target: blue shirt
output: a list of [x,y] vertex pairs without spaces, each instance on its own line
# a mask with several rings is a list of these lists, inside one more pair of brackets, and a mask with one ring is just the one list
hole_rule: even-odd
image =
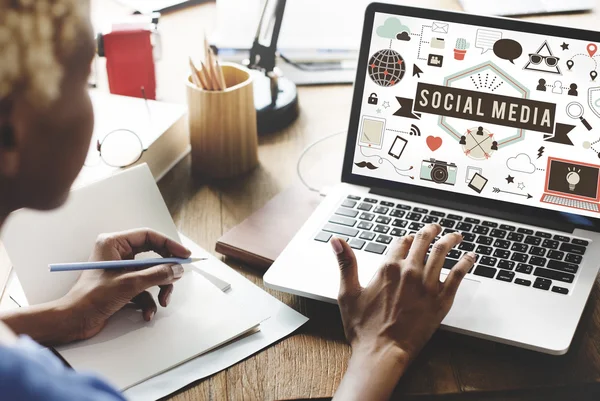
[[5,401],[67,401],[71,400],[84,401],[125,401],[124,397],[116,390],[106,383],[93,375],[78,373],[68,368],[49,350],[42,347],[26,336],[21,336],[16,343],[10,346],[0,346],[0,400]]

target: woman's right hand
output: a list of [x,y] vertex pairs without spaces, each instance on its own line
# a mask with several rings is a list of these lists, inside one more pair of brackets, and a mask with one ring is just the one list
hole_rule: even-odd
[[[432,246],[430,256],[425,263],[425,258],[431,243],[443,230],[438,224],[426,226],[415,235],[399,238],[390,247],[385,261],[368,286],[364,289],[359,283],[356,257],[350,246],[344,241],[334,238],[331,243],[338,260],[341,276],[340,287],[338,299],[346,336],[352,347],[353,353],[348,372],[335,397],[341,399],[367,399],[371,400],[388,399],[397,381],[440,325],[452,306],[456,293],[463,278],[475,263],[475,253],[467,253],[450,271],[444,283],[439,280],[443,264],[448,252],[463,240],[459,233],[445,235]],[[355,372],[357,377],[348,380]],[[366,376],[373,376],[369,382]],[[361,390],[370,391],[365,394]]]

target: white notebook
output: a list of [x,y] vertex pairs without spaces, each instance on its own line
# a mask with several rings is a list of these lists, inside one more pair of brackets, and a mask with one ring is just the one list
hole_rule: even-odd
[[[142,227],[150,227],[180,241],[176,228],[148,167],[142,165],[72,192],[65,206],[52,212],[18,211],[8,219],[2,238],[29,303],[36,304],[57,299],[67,293],[78,276],[78,272],[52,273],[48,271],[48,263],[87,261],[98,234]],[[106,328],[92,339],[62,347],[57,349],[74,369],[93,371],[103,376],[121,390],[126,389],[251,331],[269,316],[260,311],[240,314],[238,304],[196,271],[194,267],[188,267],[183,278],[176,283],[170,305],[166,308],[160,307],[151,323],[143,321],[141,313],[127,307],[111,318]]]

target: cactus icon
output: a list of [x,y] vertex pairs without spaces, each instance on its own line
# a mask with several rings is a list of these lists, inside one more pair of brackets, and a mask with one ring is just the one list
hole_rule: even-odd
[[462,38],[458,38],[456,41],[456,45],[454,51],[454,55],[456,60],[464,60],[467,50],[468,49],[470,48],[470,44],[466,39]]

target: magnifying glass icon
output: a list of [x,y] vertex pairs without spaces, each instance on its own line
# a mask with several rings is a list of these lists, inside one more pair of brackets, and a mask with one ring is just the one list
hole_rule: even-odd
[[586,128],[590,131],[593,129],[591,125],[588,122],[583,116],[584,112],[584,106],[578,102],[572,102],[567,105],[566,112],[569,117],[573,119],[579,119]]

